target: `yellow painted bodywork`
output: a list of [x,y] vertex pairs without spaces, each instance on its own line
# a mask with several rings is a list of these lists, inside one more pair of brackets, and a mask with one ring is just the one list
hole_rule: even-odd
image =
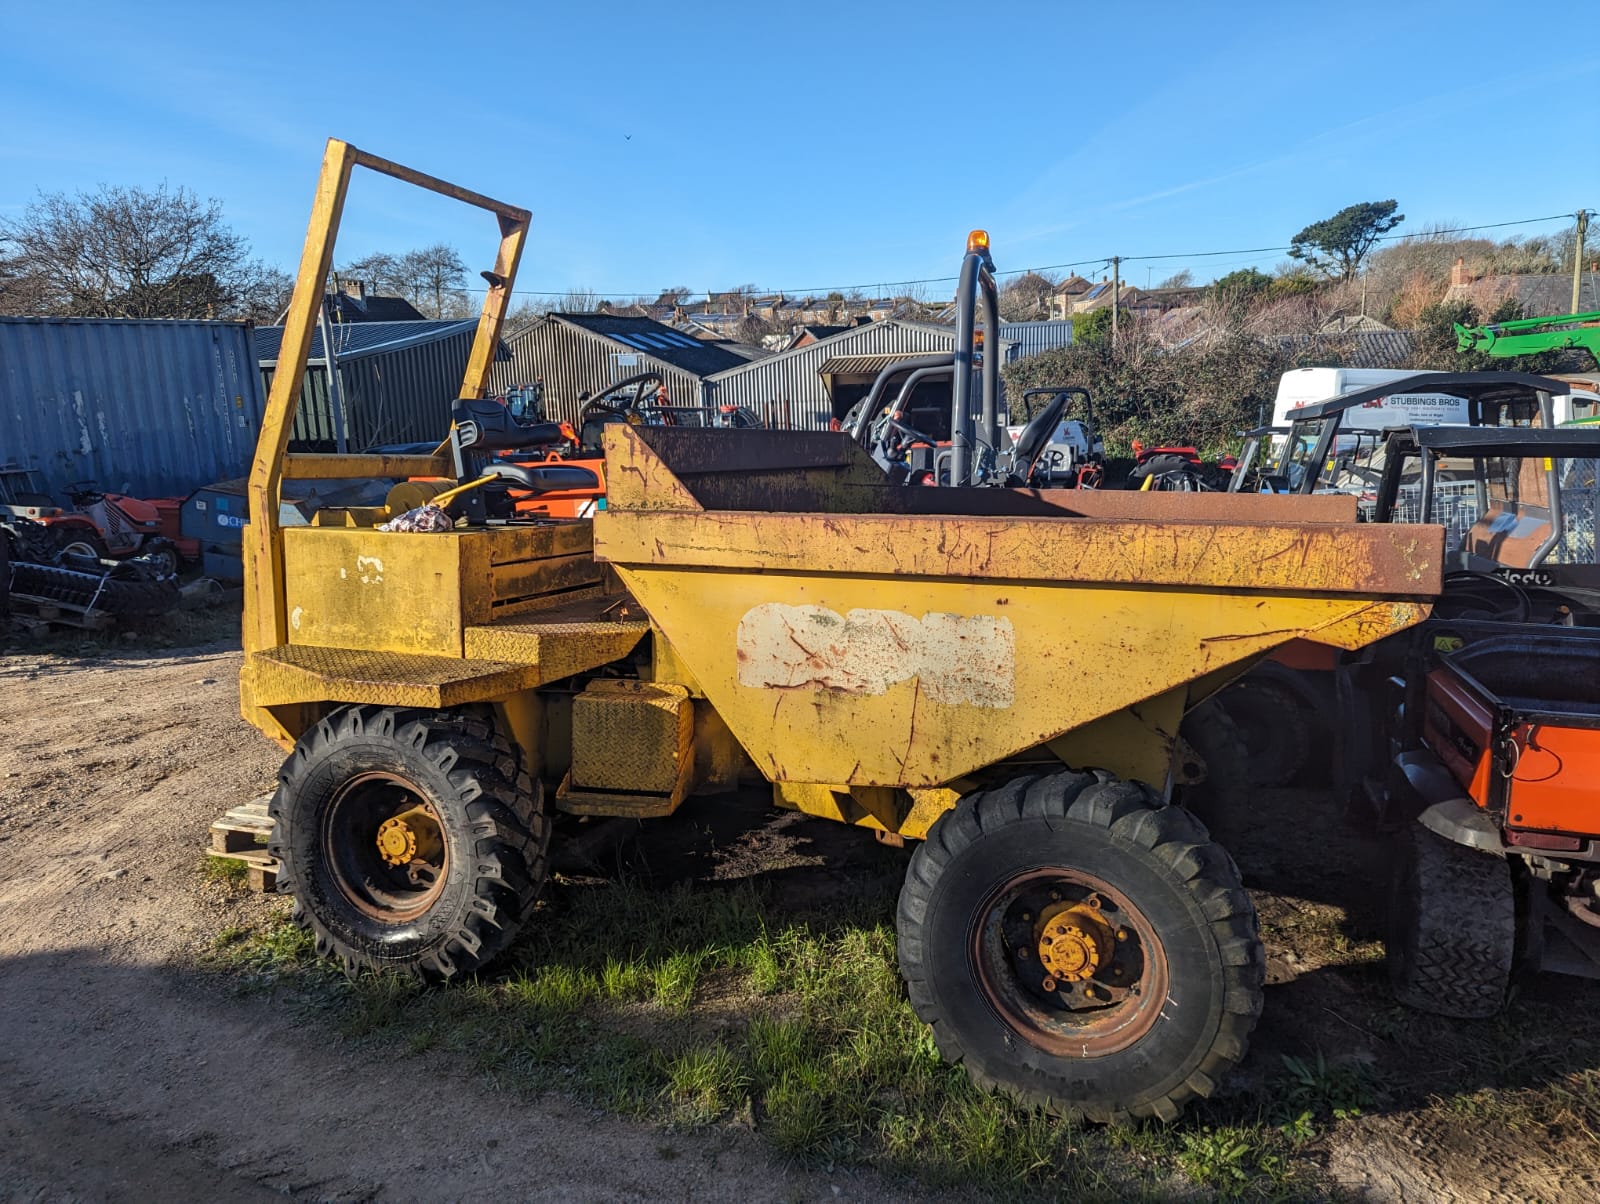
[[[803,788],[779,793],[805,811],[850,810],[822,798],[843,793],[866,812],[858,788],[935,788],[1042,745],[1161,784],[1149,766],[1152,727],[1119,716],[1192,683],[1214,687],[1291,638],[1355,648],[1421,620],[1439,584],[1443,532],[1436,528],[1269,521],[1139,523],[1130,519],[777,512],[704,508],[638,429],[608,430],[609,479],[630,481],[596,520],[596,552],[609,560],[766,778]],[[1086,736],[1090,726],[1130,751],[1097,754]],[[1181,709],[1170,708],[1158,728],[1171,728]]]
[[1065,764],[1103,769],[1162,788],[1170,780],[1182,713],[1270,650],[1297,639],[1356,649],[1422,619],[1441,582],[1442,528],[1357,525],[1350,500],[1118,494],[898,488],[844,435],[612,426],[605,433],[609,508],[590,521],[403,534],[378,531],[385,508],[321,510],[308,527],[281,528],[277,506],[284,479],[452,477],[447,444],[425,456],[287,454],[300,384],[351,172],[363,166],[490,211],[501,242],[460,395],[482,397],[527,228],[527,213],[330,140],[250,481],[241,708],[248,720],[287,746],[334,705],[364,703],[441,709],[488,702],[562,808],[587,815],[670,815],[690,790],[727,790],[758,769],[780,804],[895,835],[920,837],[962,794],[1002,775]]

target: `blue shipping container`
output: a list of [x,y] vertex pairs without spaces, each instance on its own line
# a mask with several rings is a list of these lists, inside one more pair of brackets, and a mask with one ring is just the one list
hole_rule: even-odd
[[0,466],[32,471],[36,488],[59,497],[68,483],[92,479],[105,489],[143,496],[184,495],[203,484],[247,474],[265,407],[250,325],[231,322],[0,317]]

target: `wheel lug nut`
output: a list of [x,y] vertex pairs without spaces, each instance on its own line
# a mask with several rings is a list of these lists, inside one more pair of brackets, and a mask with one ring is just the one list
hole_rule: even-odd
[[1044,978],[1042,985],[1044,990],[1049,992],[1057,990],[1057,981],[1052,978]]

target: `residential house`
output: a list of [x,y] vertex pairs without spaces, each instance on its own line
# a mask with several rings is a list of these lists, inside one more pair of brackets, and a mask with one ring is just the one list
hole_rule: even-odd
[[1572,277],[1570,272],[1550,274],[1513,274],[1478,276],[1465,264],[1464,259],[1459,258],[1452,269],[1451,283],[1446,294],[1446,300],[1470,300],[1486,315],[1504,300],[1512,297],[1520,304],[1524,316],[1531,318],[1600,311],[1600,264],[1592,264],[1581,275],[1577,310],[1572,309]]
[[1054,289],[1051,300],[1051,317],[1058,320],[1066,320],[1074,311],[1071,306],[1093,287],[1091,282],[1079,275],[1075,274],[1060,282]]
[[330,320],[341,323],[427,321],[427,317],[404,298],[367,293],[365,282],[358,280],[341,280],[337,290],[329,294]]

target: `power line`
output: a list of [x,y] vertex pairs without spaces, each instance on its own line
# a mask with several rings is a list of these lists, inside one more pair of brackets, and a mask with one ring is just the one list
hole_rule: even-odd
[[[1098,256],[1069,263],[1042,265],[995,273],[1001,279],[1094,266],[1109,266],[1115,257],[1123,263],[1202,259],[1229,256],[1254,256],[1289,252],[1291,245],[1150,255]],[[825,286],[773,288],[760,289],[757,295],[816,297],[835,292],[844,293],[954,283],[959,280],[958,274],[938,277]],[[1406,233],[1380,236],[1378,242],[1402,241],[1409,238],[1428,238],[1572,219],[1572,212],[1547,216],[1428,231],[1422,234]],[[602,293],[582,288],[559,290],[518,289],[513,290],[514,296],[560,298],[576,295],[606,300],[635,300],[652,296],[652,291]],[[475,295],[478,290],[463,288],[444,288],[454,294]],[[706,295],[730,295],[739,289],[705,290]],[[655,296],[661,296],[666,290],[653,290]]]
[[[1409,238],[1426,238],[1559,220],[1570,220],[1574,214],[1567,213],[1542,217],[1431,231],[1421,235],[1410,233],[1384,235],[1375,240],[1380,242],[1399,241]],[[1245,255],[1279,253],[1289,251],[1291,246],[1278,246],[1227,251],[1212,251],[1181,254],[1126,256],[1120,257],[1125,261],[1137,260],[1194,259],[1230,255]]]

